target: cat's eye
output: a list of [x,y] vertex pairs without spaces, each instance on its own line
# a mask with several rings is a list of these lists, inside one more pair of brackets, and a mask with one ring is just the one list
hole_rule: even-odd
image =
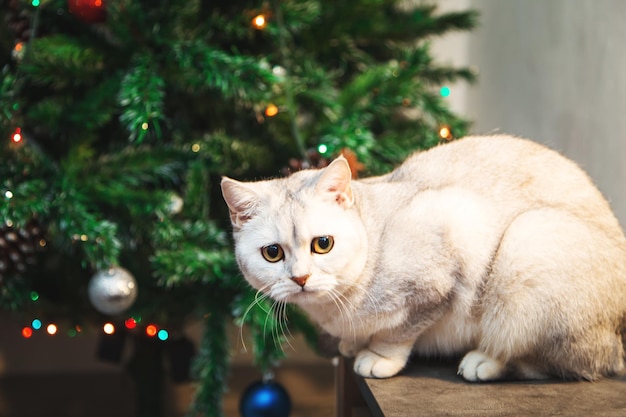
[[279,261],[284,258],[284,252],[281,246],[277,244],[273,244],[265,246],[261,249],[262,256],[269,262],[274,263]]
[[311,251],[315,253],[321,254],[325,254],[331,251],[334,244],[334,240],[332,236],[320,236],[322,237],[317,237],[312,240],[311,245]]

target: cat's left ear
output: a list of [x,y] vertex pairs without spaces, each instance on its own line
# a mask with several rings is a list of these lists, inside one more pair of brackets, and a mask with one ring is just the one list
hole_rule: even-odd
[[223,177],[221,183],[222,194],[229,209],[231,222],[234,227],[240,227],[253,216],[258,203],[258,196],[251,188],[244,183],[237,181],[227,177]]
[[343,156],[339,156],[328,165],[323,171],[317,183],[316,188],[317,193],[329,197],[345,208],[352,206],[354,199],[351,186],[351,171],[348,162]]

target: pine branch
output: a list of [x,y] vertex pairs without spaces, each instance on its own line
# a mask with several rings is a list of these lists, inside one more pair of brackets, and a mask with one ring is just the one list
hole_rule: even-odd
[[478,13],[474,11],[462,12],[452,12],[436,15],[437,5],[422,5],[412,8],[402,8],[390,3],[381,7],[380,13],[384,14],[387,19],[380,19],[379,15],[371,14],[363,24],[355,26],[353,32],[361,44],[365,45],[382,40],[389,41],[414,43],[416,39],[423,39],[444,34],[454,30],[468,30],[474,28],[477,23]]
[[138,148],[126,148],[118,153],[106,154],[96,158],[92,157],[93,149],[78,146],[65,158],[63,166],[66,181],[70,181],[74,190],[89,200],[94,208],[111,218],[117,216],[118,221],[133,222],[137,230],[144,228],[149,229],[155,220],[169,215],[172,193],[171,188],[178,184],[185,165],[181,155],[185,154],[170,147],[153,148],[145,146]]
[[199,352],[194,361],[194,370],[199,383],[191,408],[194,413],[198,413],[206,417],[223,417],[222,396],[225,391],[229,360],[228,349],[228,341],[226,330],[227,317],[219,306],[213,305],[206,319]]
[[[314,24],[319,24],[323,6],[320,1],[291,1],[281,1],[277,6],[281,9],[277,9],[281,15],[282,24],[283,28],[276,28],[278,31],[272,34],[276,35],[281,35],[277,32],[281,30],[286,30],[294,34],[300,32]],[[270,30],[274,27],[270,25]]]
[[288,116],[290,120],[291,134],[298,150],[302,158],[306,160],[308,159],[306,151],[306,147],[296,119],[298,110],[295,95],[294,86],[290,74],[293,66],[292,62],[289,58],[288,42],[287,37],[289,36],[285,26],[280,5],[274,2],[274,8],[276,12],[277,30],[277,35],[280,53],[283,64],[286,68],[286,73],[284,81],[285,95]]
[[65,135],[69,132],[78,137],[91,133],[109,123],[118,110],[115,95],[119,85],[119,79],[111,77],[89,89],[69,94],[49,94],[30,106],[27,110],[27,123],[31,124],[35,122],[44,126],[51,136]]
[[158,250],[152,258],[155,275],[159,280],[159,284],[165,287],[171,287],[193,283],[210,284],[217,284],[224,287],[228,280],[228,275],[232,276],[235,269],[235,262],[230,249],[208,250],[192,245],[187,245],[176,250]]
[[424,25],[424,27],[413,32],[416,37],[424,37],[438,35],[442,35],[457,30],[461,31],[470,30],[476,27],[478,23],[479,13],[475,10],[469,10],[471,11],[453,12],[445,13],[437,16]]
[[348,148],[354,151],[361,158],[365,158],[375,146],[375,136],[370,128],[372,120],[372,116],[368,113],[363,114],[357,112],[344,114],[335,122],[324,125],[322,130],[319,132],[320,142],[328,147],[328,153],[331,154],[337,153],[341,148]]
[[7,311],[21,311],[25,310],[27,304],[32,301],[30,297],[30,289],[28,285],[24,280],[16,279],[11,279],[4,281],[0,287],[0,310]]
[[78,86],[94,82],[100,74],[104,65],[104,55],[90,45],[72,37],[61,35],[55,35],[42,38],[33,39],[30,43],[29,59],[22,63],[21,68],[28,77],[39,85],[49,85],[58,90],[70,86]]
[[224,231],[211,222],[199,220],[193,222],[187,221],[171,221],[164,218],[155,228],[152,237],[152,244],[156,249],[151,261],[155,275],[163,286],[170,287],[200,283],[204,285],[211,284],[222,289],[236,286],[238,282],[234,279],[238,274],[233,254]]
[[23,181],[17,184],[11,184],[8,178],[4,178],[0,187],[0,217],[4,222],[9,221],[17,227],[23,227],[34,217],[47,217],[50,209],[50,203],[47,195],[49,191],[47,182],[43,179],[39,178],[31,179]]
[[266,64],[256,58],[234,53],[228,54],[221,50],[215,49],[200,41],[179,42],[172,45],[171,56],[167,57],[168,61],[176,65],[170,69],[171,76],[170,81],[184,91],[193,91],[210,89],[219,91],[226,98],[238,98],[243,100],[264,101],[270,94],[270,85],[276,82],[276,78]]
[[70,253],[77,249],[84,255],[83,267],[90,267],[95,270],[109,267],[118,263],[121,245],[117,235],[117,225],[105,219],[99,218],[96,213],[91,211],[81,202],[82,198],[67,187],[63,192],[59,193],[51,203],[51,213],[56,217],[56,222],[48,224],[50,237],[54,246],[64,248],[66,253]]
[[171,146],[163,146],[157,147],[144,146],[140,147],[127,147],[115,153],[104,154],[95,159],[88,158],[83,154],[79,153],[74,156],[68,156],[67,165],[72,165],[72,170],[77,173],[76,179],[80,182],[82,187],[89,188],[91,182],[102,184],[113,184],[118,183],[127,187],[136,187],[163,184],[174,184],[178,182],[185,167],[185,153]]
[[455,68],[447,66],[440,66],[430,65],[421,69],[420,74],[421,78],[431,83],[431,84],[440,85],[447,83],[455,82],[462,80],[471,83],[476,82],[476,72],[469,68]]
[[5,134],[1,137],[5,137],[11,129],[16,127],[14,123],[15,114],[19,107],[17,102],[18,96],[18,80],[7,65],[0,71],[0,75],[2,79],[0,82],[0,132]]
[[158,140],[161,136],[161,125],[165,120],[163,108],[165,81],[155,70],[148,54],[143,54],[136,58],[133,64],[123,77],[118,96],[118,102],[122,109],[120,120],[129,132],[129,139],[141,144],[149,133]]
[[267,144],[260,143],[256,137],[250,136],[244,136],[238,137],[222,132],[215,132],[197,141],[198,156],[202,158],[209,172],[223,176],[226,172],[229,176],[241,176],[250,171],[257,172],[263,172],[272,162],[272,154],[271,149],[267,147]]
[[312,59],[312,57],[295,53],[293,59],[297,64],[292,67],[292,81],[298,102],[302,103],[303,108],[308,108],[312,105],[321,109],[324,114],[338,110],[337,98],[339,94],[336,85],[340,76],[340,71],[330,69],[320,66],[320,63]]
[[209,171],[204,161],[195,161],[190,164],[185,182],[186,186],[184,196],[184,201],[183,214],[186,218],[202,220],[209,219],[209,210],[210,206],[209,195],[210,186],[209,177]]
[[10,145],[0,146],[0,159],[8,162],[0,165],[0,219],[9,220],[17,227],[23,227],[34,217],[46,218],[50,211],[50,203],[56,187],[49,184],[57,178],[58,168],[27,138],[21,140],[28,143],[14,147]]

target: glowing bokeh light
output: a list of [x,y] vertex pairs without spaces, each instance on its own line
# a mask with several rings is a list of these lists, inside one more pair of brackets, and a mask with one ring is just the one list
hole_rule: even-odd
[[265,17],[263,14],[259,14],[253,18],[252,23],[253,27],[260,30],[261,29],[265,28],[267,22]]
[[104,333],[110,335],[115,333],[115,326],[111,323],[108,322],[103,325],[103,329]]
[[155,325],[151,324],[146,327],[146,334],[151,337],[154,337],[157,333],[157,328]]
[[447,140],[451,139],[452,137],[452,133],[449,127],[447,126],[442,126],[439,131],[439,134],[440,138]]
[[273,104],[269,104],[271,105],[268,105],[265,111],[266,116],[271,117],[272,117],[278,114],[279,111],[277,106]]
[[133,318],[132,317],[124,321],[125,325],[125,327],[129,329],[133,329],[136,328],[137,324],[137,321]]
[[18,143],[21,142],[22,138],[21,130],[20,128],[16,128],[12,136],[12,140],[14,143]]
[[52,323],[47,326],[46,330],[49,335],[54,335],[57,333],[58,329],[56,325]]

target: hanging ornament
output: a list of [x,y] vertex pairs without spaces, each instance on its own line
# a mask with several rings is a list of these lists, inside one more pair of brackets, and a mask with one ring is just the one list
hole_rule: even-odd
[[283,67],[279,65],[277,65],[272,68],[272,73],[281,80],[285,78],[287,74],[286,69]]
[[281,385],[270,379],[269,380],[256,382],[249,386],[244,392],[240,401],[240,413],[242,417],[288,417],[291,411],[291,401],[287,392]]
[[97,272],[91,279],[88,286],[88,296],[90,301],[96,310],[104,314],[111,315],[116,315],[121,313],[128,309],[134,302],[137,296],[138,289],[136,280],[126,269],[119,267],[111,267],[111,268]]
[[169,195],[169,200],[167,206],[168,213],[173,215],[178,214],[182,211],[184,204],[184,200],[177,194],[173,192]]
[[69,12],[85,23],[101,23],[105,21],[106,17],[106,9],[104,4],[105,0],[68,0],[68,6]]

